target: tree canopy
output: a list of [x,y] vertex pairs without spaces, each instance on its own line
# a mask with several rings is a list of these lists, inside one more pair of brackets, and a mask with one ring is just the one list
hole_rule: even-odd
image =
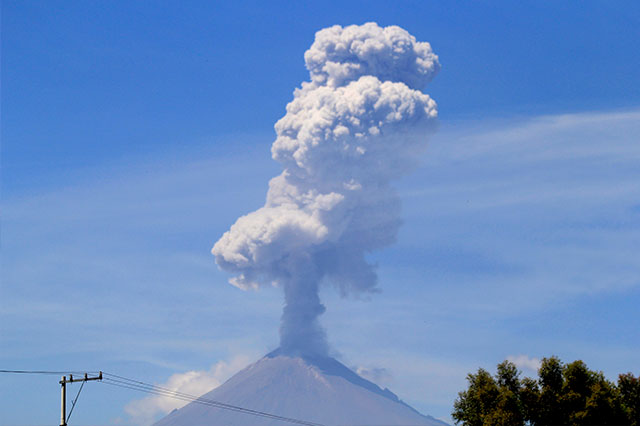
[[640,377],[634,377],[632,373],[620,374],[617,384],[607,380],[601,372],[591,371],[580,359],[565,365],[556,357],[542,359],[537,380],[527,377],[521,378],[521,373],[513,363],[506,360],[498,365],[494,376],[480,367],[477,373],[466,376],[470,387],[460,393],[454,404],[452,416],[456,423],[468,426],[509,426],[528,425],[533,426],[556,425],[621,425],[640,426]]

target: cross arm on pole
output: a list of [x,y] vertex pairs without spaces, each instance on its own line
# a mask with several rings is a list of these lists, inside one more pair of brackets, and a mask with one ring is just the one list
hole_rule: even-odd
[[74,377],[71,373],[67,379],[64,375],[62,379],[59,384],[68,383],[78,382],[89,381],[102,380],[103,376],[103,374],[101,370],[98,375],[93,377],[89,377],[88,373],[85,373],[84,376],[78,377]]
[[[63,376],[60,381],[61,389],[61,421],[60,426],[67,426],[67,422],[68,418],[66,414],[66,384],[76,382],[85,382],[89,381],[102,380],[103,375],[101,370],[98,375],[91,377],[86,373],[82,376],[73,378],[73,374],[69,374],[69,377]],[[75,406],[75,402],[74,400],[73,406]]]

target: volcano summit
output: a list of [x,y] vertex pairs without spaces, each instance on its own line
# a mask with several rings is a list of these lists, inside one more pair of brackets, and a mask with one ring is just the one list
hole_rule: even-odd
[[[360,425],[445,426],[447,424],[429,416],[424,416],[402,401],[388,389],[382,389],[373,383],[364,379],[333,358],[327,357],[291,357],[281,354],[278,349],[239,372],[222,385],[206,394],[202,398],[324,425]],[[153,426],[282,426],[290,423],[217,408],[192,402],[180,409],[174,411]]]

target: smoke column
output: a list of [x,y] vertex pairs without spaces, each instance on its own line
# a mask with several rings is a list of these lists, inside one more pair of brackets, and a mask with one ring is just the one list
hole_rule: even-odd
[[304,58],[312,80],[294,91],[294,99],[286,106],[286,115],[275,124],[277,137],[272,146],[272,157],[282,165],[282,174],[270,180],[265,206],[239,218],[214,246],[212,252],[219,267],[234,274],[230,283],[242,289],[257,288],[264,285],[276,285],[284,290],[285,302],[280,331],[282,353],[293,355],[326,355],[328,350],[326,336],[317,319],[325,310],[318,295],[320,284],[332,284],[343,296],[377,291],[377,278],[374,265],[367,262],[366,254],[394,242],[400,225],[400,200],[390,183],[413,168],[425,147],[427,136],[434,130],[437,113],[435,101],[421,91],[439,70],[438,59],[428,43],[420,42],[398,26],[380,27],[374,22],[359,26],[335,26],[319,31]]

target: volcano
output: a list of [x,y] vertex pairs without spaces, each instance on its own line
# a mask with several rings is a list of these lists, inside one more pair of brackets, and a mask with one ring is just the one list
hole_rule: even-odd
[[[324,356],[287,356],[276,350],[236,374],[223,384],[202,396],[202,398],[285,417],[326,425],[394,425],[446,426],[447,424],[432,417],[423,415],[402,401],[393,393],[363,378],[333,358]],[[279,426],[291,424],[281,420],[260,417],[193,402],[175,410],[153,426]]]

